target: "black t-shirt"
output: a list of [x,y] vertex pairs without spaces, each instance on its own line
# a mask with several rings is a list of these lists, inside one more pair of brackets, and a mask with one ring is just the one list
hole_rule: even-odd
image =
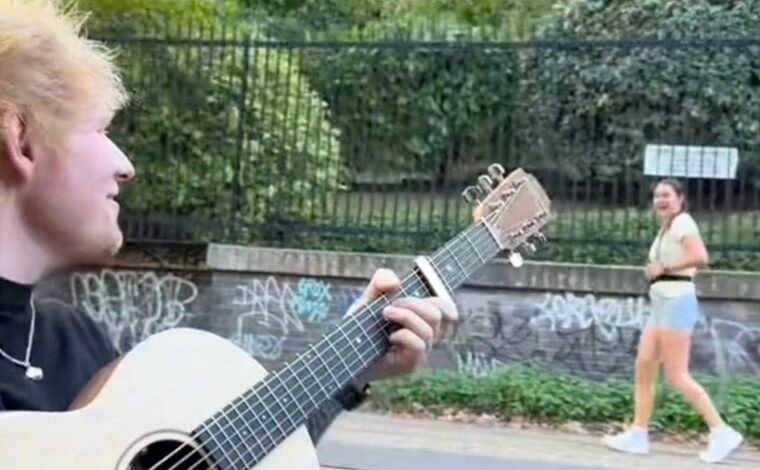
[[[53,299],[35,299],[36,323],[30,364],[44,370],[43,380],[35,381],[25,377],[26,369],[0,356],[0,411],[63,411],[69,409],[70,405],[97,372],[117,358],[118,354],[111,342],[86,313],[64,302]],[[31,316],[30,304],[33,287],[16,283],[0,278],[0,348],[21,362],[25,359]],[[306,425],[313,440],[317,442],[329,425],[341,411],[355,408],[363,401],[364,395],[348,385],[309,416]]]
[[[36,319],[30,363],[44,371],[44,377],[37,382],[26,377],[24,368],[0,356],[0,411],[22,410],[33,411],[62,411],[67,409],[80,392],[100,369],[112,362],[119,355],[110,341],[87,314],[62,301],[47,298],[35,300]],[[31,317],[30,303],[32,295],[32,286],[19,284],[0,278],[0,348],[11,356],[21,361],[25,360]]]

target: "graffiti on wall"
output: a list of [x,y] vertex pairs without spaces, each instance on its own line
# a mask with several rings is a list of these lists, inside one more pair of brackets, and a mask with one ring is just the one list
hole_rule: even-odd
[[[602,378],[614,375],[629,375],[633,368],[640,336],[650,312],[650,306],[645,297],[601,297],[568,293],[548,293],[541,295],[498,296],[490,294],[465,293],[457,297],[462,319],[454,334],[447,339],[447,346],[459,370],[485,375],[503,364],[514,363],[538,363],[586,376]],[[702,305],[703,315],[695,330],[692,351],[700,360],[694,366],[722,374],[753,373],[760,375],[760,358],[754,353],[760,343],[760,324],[750,325],[721,317],[714,307]]]
[[[81,272],[70,275],[67,287],[74,302],[105,328],[120,351],[125,351],[152,334],[186,324],[190,319],[211,315],[196,308],[218,288],[233,291],[235,295],[224,297],[227,306],[214,314],[228,320],[233,329],[215,332],[225,335],[257,359],[276,363],[305,348],[339,321],[362,291],[355,286],[317,278],[282,278],[271,276],[252,276],[242,283],[238,277],[230,284],[198,287],[191,279],[170,273],[105,269],[97,272]],[[461,319],[443,343],[442,365],[485,375],[501,365],[513,363],[537,363],[585,376],[601,378],[616,375],[630,376],[642,329],[650,313],[647,298],[551,292],[542,294],[522,292],[499,293],[465,290],[456,295]],[[702,304],[703,316],[694,333],[692,363],[696,369],[722,373],[749,373],[760,375],[760,318],[739,315],[718,302]]]
[[705,335],[713,347],[715,356],[715,368],[720,373],[729,373],[733,371],[751,371],[756,375],[760,376],[760,325],[756,326],[747,325],[740,322],[724,319],[710,319]]
[[[264,279],[252,279],[249,283],[237,286],[237,294],[233,301],[234,305],[238,306],[244,311],[237,317],[237,328],[232,340],[254,357],[270,361],[275,361],[281,358],[288,342],[295,342],[306,337],[313,338],[308,329],[314,329],[318,325],[324,327],[333,324],[339,320],[348,307],[359,295],[359,290],[349,287],[333,288],[330,283],[318,279],[303,278],[294,283],[279,280],[274,277],[268,277]],[[304,348],[304,344],[299,344],[298,349]]]
[[604,339],[612,341],[616,338],[619,328],[641,329],[649,313],[649,305],[644,297],[632,297],[620,299],[614,298],[598,298],[591,294],[580,296],[570,293],[564,294],[546,294],[540,302],[536,305],[537,313],[530,321],[532,327],[536,329],[542,329],[554,332],[575,331],[596,327],[596,335]]
[[290,304],[294,312],[299,316],[310,322],[326,321],[330,310],[330,284],[321,280],[311,279],[300,279],[297,284],[294,295]]
[[237,317],[237,329],[233,341],[253,356],[261,359],[274,360],[281,358],[283,342],[288,335],[304,332],[304,325],[299,316],[292,310],[293,298],[293,292],[288,283],[282,284],[273,277],[269,277],[263,280],[252,279],[247,285],[237,285],[237,294],[232,303],[241,307],[246,311]]
[[579,296],[567,294],[548,294],[538,297],[501,298],[494,296],[485,297],[467,294],[458,297],[462,320],[454,335],[449,339],[449,348],[454,352],[458,369],[485,374],[491,369],[505,363],[520,362],[556,363],[567,369],[588,375],[602,375],[616,372],[626,367],[635,351],[643,322],[648,312],[646,303],[638,299],[596,299],[593,295]]
[[151,335],[177,326],[189,316],[189,307],[198,296],[198,288],[192,281],[170,274],[163,275],[150,271],[117,271],[107,269],[97,272],[84,272],[72,274],[70,278],[70,291],[74,304],[79,306],[97,322],[104,326],[118,350],[125,351]]

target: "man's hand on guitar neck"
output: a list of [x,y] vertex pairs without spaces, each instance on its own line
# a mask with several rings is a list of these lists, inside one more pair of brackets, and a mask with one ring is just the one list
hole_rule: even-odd
[[[455,305],[437,297],[422,298],[400,298],[385,308],[383,314],[390,321],[401,326],[389,336],[391,346],[387,354],[355,380],[360,389],[368,382],[412,373],[427,360],[427,355],[433,345],[445,332],[448,325],[458,319],[458,313]],[[361,306],[384,294],[390,294],[400,289],[401,283],[395,273],[386,269],[379,269],[375,273],[362,296],[348,314],[352,314]]]

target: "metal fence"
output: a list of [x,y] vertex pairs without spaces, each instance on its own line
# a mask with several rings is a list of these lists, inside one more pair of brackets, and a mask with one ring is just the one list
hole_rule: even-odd
[[[115,123],[114,136],[136,162],[140,178],[126,194],[122,222],[130,240],[203,240],[356,250],[408,252],[431,249],[469,223],[470,209],[458,194],[494,161],[510,168],[520,166],[537,175],[553,199],[557,216],[548,231],[549,247],[538,256],[568,261],[641,262],[657,227],[650,209],[651,185],[658,176],[644,174],[646,154],[657,146],[674,172],[684,171],[691,207],[718,265],[755,268],[760,236],[760,77],[760,39],[721,40],[557,41],[520,43],[499,41],[275,41],[260,36],[196,29],[159,37],[126,37],[106,39],[120,50],[120,61],[134,101]],[[689,146],[674,159],[666,156],[668,146]],[[729,170],[738,154],[738,170]],[[728,177],[714,172],[728,168]]]

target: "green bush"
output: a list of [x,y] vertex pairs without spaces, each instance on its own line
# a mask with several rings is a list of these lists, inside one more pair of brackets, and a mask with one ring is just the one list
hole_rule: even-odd
[[[698,0],[684,2],[667,0],[623,1],[572,0],[558,3],[555,14],[538,33],[538,39],[572,41],[561,48],[550,48],[526,58],[523,69],[523,108],[531,110],[529,118],[520,126],[522,147],[528,150],[528,155],[580,182],[589,178],[625,181],[625,175],[640,173],[645,143],[738,147],[741,157],[740,178],[760,186],[760,77],[757,72],[760,62],[756,46],[703,46],[692,42],[701,38],[756,37],[760,31],[760,0],[720,1]],[[650,38],[667,41],[654,46],[571,43],[575,40],[624,39]],[[679,40],[693,43],[669,47],[667,42]],[[531,148],[530,142],[543,143]]]
[[[86,25],[87,29],[96,35],[104,34],[138,34],[153,32],[161,28],[177,29],[180,24],[185,26],[192,22],[198,26],[210,27],[223,21],[237,22],[241,20],[242,11],[236,0],[79,0],[77,4],[81,10],[91,12]],[[163,30],[164,35],[170,31]]]
[[394,2],[388,2],[382,12],[385,19],[391,18],[444,19],[453,20],[477,27],[488,26],[507,30],[511,39],[520,40],[530,39],[533,28],[539,24],[550,11],[556,0],[431,0],[427,1],[405,0],[398,0]]
[[[518,418],[547,423],[579,422],[617,424],[631,421],[633,411],[633,392],[631,382],[615,381],[597,382],[568,375],[544,371],[535,367],[515,366],[496,370],[491,375],[479,376],[447,371],[425,373],[403,379],[379,382],[373,386],[372,405],[381,409],[406,410],[424,409],[436,413],[451,409],[493,414],[504,420]],[[724,379],[713,377],[698,377],[699,381],[718,403],[719,410],[726,421],[748,437],[760,438],[760,397],[756,392],[760,384],[757,378],[735,377]],[[704,432],[706,428],[699,415],[681,395],[667,387],[660,386],[652,426],[661,430]]]
[[[286,21],[277,20],[272,27],[278,37],[304,38],[312,34],[324,39],[344,41],[378,40],[401,41],[393,46],[321,49],[307,55],[306,69],[312,84],[329,104],[335,123],[341,130],[344,158],[364,181],[375,182],[406,178],[441,181],[462,176],[460,169],[473,161],[505,160],[511,157],[507,141],[511,132],[515,97],[519,89],[517,52],[504,48],[434,48],[409,46],[406,41],[513,40],[518,33],[513,22],[533,22],[548,10],[553,1],[503,1],[485,0],[414,2],[404,0],[369,3],[360,7],[349,2],[332,9],[320,5],[325,2],[290,1]],[[336,21],[323,20],[331,14],[336,17]],[[287,20],[296,17],[295,24],[289,26]]]
[[360,26],[381,16],[388,4],[394,4],[393,0],[241,0],[241,4],[245,6],[251,14],[260,17],[264,15],[270,18],[270,27],[274,30],[277,37],[302,37],[310,31],[322,31],[334,29],[350,29],[355,26]]
[[[334,117],[334,122],[341,130],[344,157],[355,171],[371,175],[375,180],[384,173],[391,175],[428,175],[441,180],[450,170],[449,165],[456,165],[460,162],[493,158],[493,150],[498,140],[510,126],[517,77],[515,73],[516,60],[513,52],[495,48],[446,48],[412,47],[401,43],[387,47],[348,48],[344,47],[311,53],[306,63],[311,83],[328,103]],[[414,26],[396,22],[382,22],[371,25],[362,33],[356,32],[353,40],[372,30],[372,36],[395,38],[402,37],[420,39],[454,39],[456,31],[441,32],[440,38],[434,31],[420,36]]]
[[378,21],[413,24],[427,28],[437,25],[500,28],[508,31],[511,39],[527,39],[534,28],[557,0],[331,0],[240,0],[252,12],[267,14],[272,20],[270,26],[278,32],[277,37],[302,38],[310,33],[339,32],[369,28]]
[[[209,1],[189,1],[187,10],[174,11],[176,4],[166,1],[166,8],[149,1],[150,12],[143,10],[145,2],[138,0],[134,4],[101,0],[101,10],[95,9],[94,34],[104,36],[120,49],[118,59],[125,73],[125,82],[133,97],[131,107],[117,118],[112,132],[138,166],[139,180],[127,192],[126,203],[130,211],[210,217],[236,223],[243,227],[254,227],[272,217],[297,218],[312,214],[316,203],[338,188],[342,169],[339,134],[331,124],[327,106],[310,87],[298,64],[287,50],[264,50],[246,46],[245,42],[202,46],[202,40],[238,40],[250,34],[254,26],[238,18],[236,9]],[[131,41],[132,34],[162,38],[175,36],[192,40],[188,43]],[[213,228],[217,234],[236,224],[225,224]],[[169,29],[157,32],[164,23]]]

